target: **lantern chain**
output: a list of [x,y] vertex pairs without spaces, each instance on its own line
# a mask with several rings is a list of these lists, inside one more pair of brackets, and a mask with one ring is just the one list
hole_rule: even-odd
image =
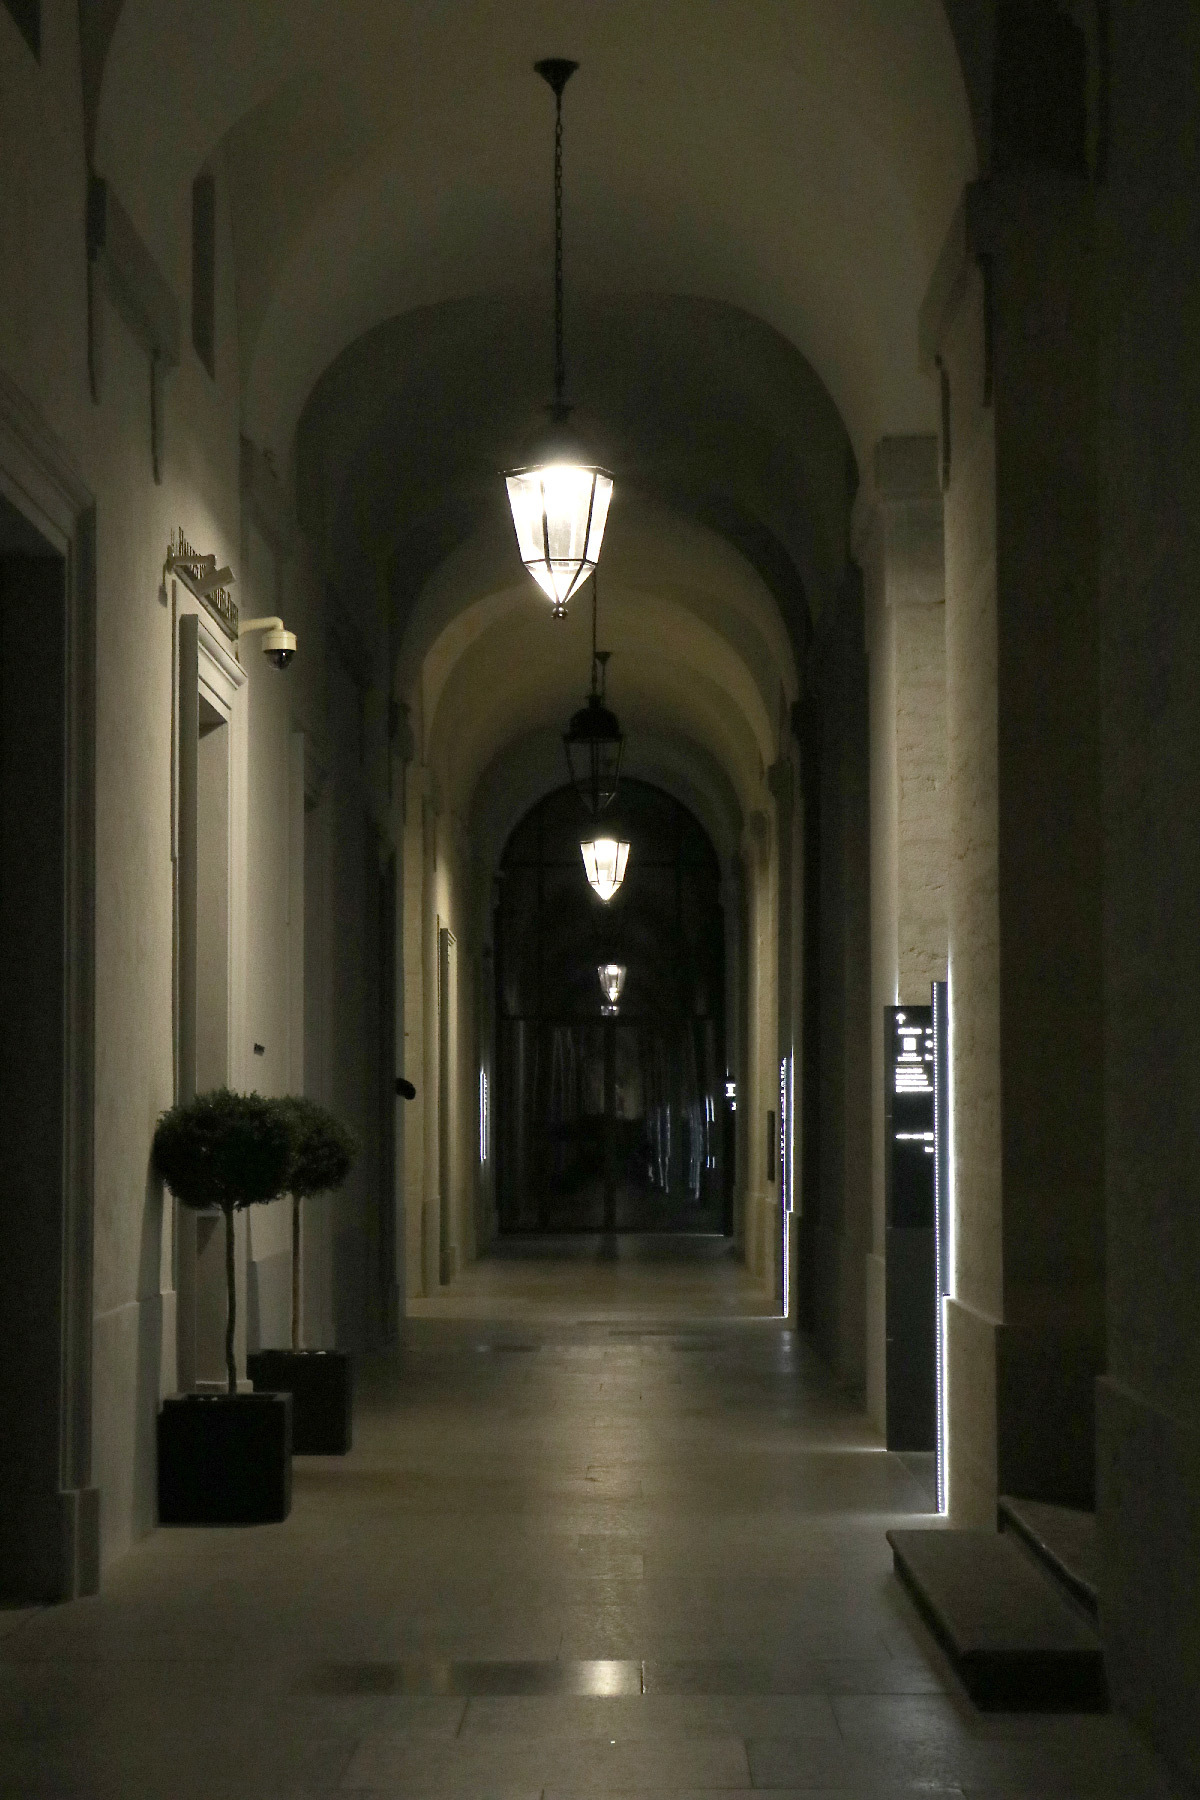
[[554,293],[555,315],[555,359],[554,376],[556,413],[561,413],[564,403],[565,381],[564,324],[563,192],[563,142],[562,87],[556,90],[556,115],[554,153],[554,219],[555,241]]
[[554,277],[555,344],[554,349],[554,377],[555,397],[553,411],[556,420],[562,421],[568,410],[565,400],[564,301],[563,204],[563,91],[567,82],[578,67],[576,61],[560,58],[548,58],[535,63],[535,71],[550,85],[555,97],[554,179],[554,224],[555,246]]

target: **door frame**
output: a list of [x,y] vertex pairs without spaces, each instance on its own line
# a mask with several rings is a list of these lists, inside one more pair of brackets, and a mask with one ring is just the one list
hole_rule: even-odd
[[63,1058],[61,1100],[61,1181],[54,1199],[61,1252],[58,1267],[46,1273],[57,1288],[44,1342],[27,1348],[56,1373],[58,1492],[46,1498],[45,1516],[29,1522],[44,1550],[37,1598],[63,1600],[98,1591],[100,1542],[99,1494],[92,1482],[92,1341],[93,1335],[95,987],[95,663],[96,615],[95,501],[72,456],[19,388],[0,370],[0,491],[63,559],[65,619],[63,896]]
[[[174,885],[175,1091],[177,1102],[191,1099],[196,1091],[198,826],[198,764],[201,699],[222,719],[229,734],[227,830],[228,936],[225,995],[228,1054],[226,1080],[235,1090],[246,1087],[245,973],[248,744],[247,673],[209,627],[205,615],[190,606],[178,615],[173,836]],[[168,1215],[171,1221],[170,1276],[175,1312],[175,1370],[178,1389],[184,1393],[197,1387],[195,1340],[196,1306],[196,1219],[176,1201]],[[244,1358],[246,1227],[244,1215],[237,1216],[238,1358]],[[179,605],[178,583],[172,582],[172,606]]]

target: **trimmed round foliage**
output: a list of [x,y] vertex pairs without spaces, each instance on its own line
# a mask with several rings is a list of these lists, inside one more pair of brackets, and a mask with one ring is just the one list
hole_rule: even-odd
[[304,1096],[287,1096],[276,1102],[290,1134],[291,1160],[286,1186],[296,1199],[301,1199],[338,1188],[343,1184],[359,1152],[358,1140],[343,1122],[318,1103]]
[[276,1199],[287,1190],[292,1158],[292,1134],[277,1102],[254,1093],[242,1095],[220,1087],[172,1107],[161,1115],[154,1135],[152,1157],[155,1170],[178,1200],[192,1208],[218,1207],[227,1212]]

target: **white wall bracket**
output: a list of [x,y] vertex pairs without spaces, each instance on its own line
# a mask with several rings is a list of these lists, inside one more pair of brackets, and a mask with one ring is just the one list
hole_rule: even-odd
[[180,528],[170,542],[164,565],[165,574],[178,578],[192,595],[206,607],[220,625],[226,636],[236,642],[239,635],[239,618],[238,609],[228,590],[236,579],[229,567],[218,567],[216,556],[211,554],[202,555],[193,548]]

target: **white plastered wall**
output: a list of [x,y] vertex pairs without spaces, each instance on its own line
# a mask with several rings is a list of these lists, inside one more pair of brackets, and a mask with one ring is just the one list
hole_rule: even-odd
[[[295,729],[335,742],[349,724],[325,703],[322,603],[299,552],[276,569],[274,552],[254,532],[244,533],[239,482],[239,392],[236,317],[227,187],[220,156],[214,161],[218,220],[216,379],[209,378],[190,342],[189,179],[166,216],[155,215],[152,254],[180,303],[181,362],[166,378],[162,482],[156,484],[151,460],[149,359],[141,339],[103,293],[100,299],[101,386],[98,404],[89,393],[84,200],[86,181],[76,8],[65,0],[44,0],[42,58],[36,63],[0,8],[0,264],[0,370],[91,491],[96,513],[95,965],[92,1478],[100,1491],[101,1554],[110,1561],[154,1523],[154,1420],[160,1394],[175,1388],[172,1248],[161,1189],[148,1168],[153,1124],[174,1093],[172,827],[173,609],[162,565],[174,531],[234,568],[243,613],[283,610],[302,650],[286,677],[269,667],[254,640],[246,651],[246,741],[238,831],[245,870],[245,927],[230,1078],[272,1093],[296,1085],[295,973],[290,956],[289,754]],[[249,1305],[242,1312],[251,1334],[279,1338],[285,1296],[286,1208],[281,1205],[252,1219]],[[137,217],[143,196],[125,186],[118,198]]]

